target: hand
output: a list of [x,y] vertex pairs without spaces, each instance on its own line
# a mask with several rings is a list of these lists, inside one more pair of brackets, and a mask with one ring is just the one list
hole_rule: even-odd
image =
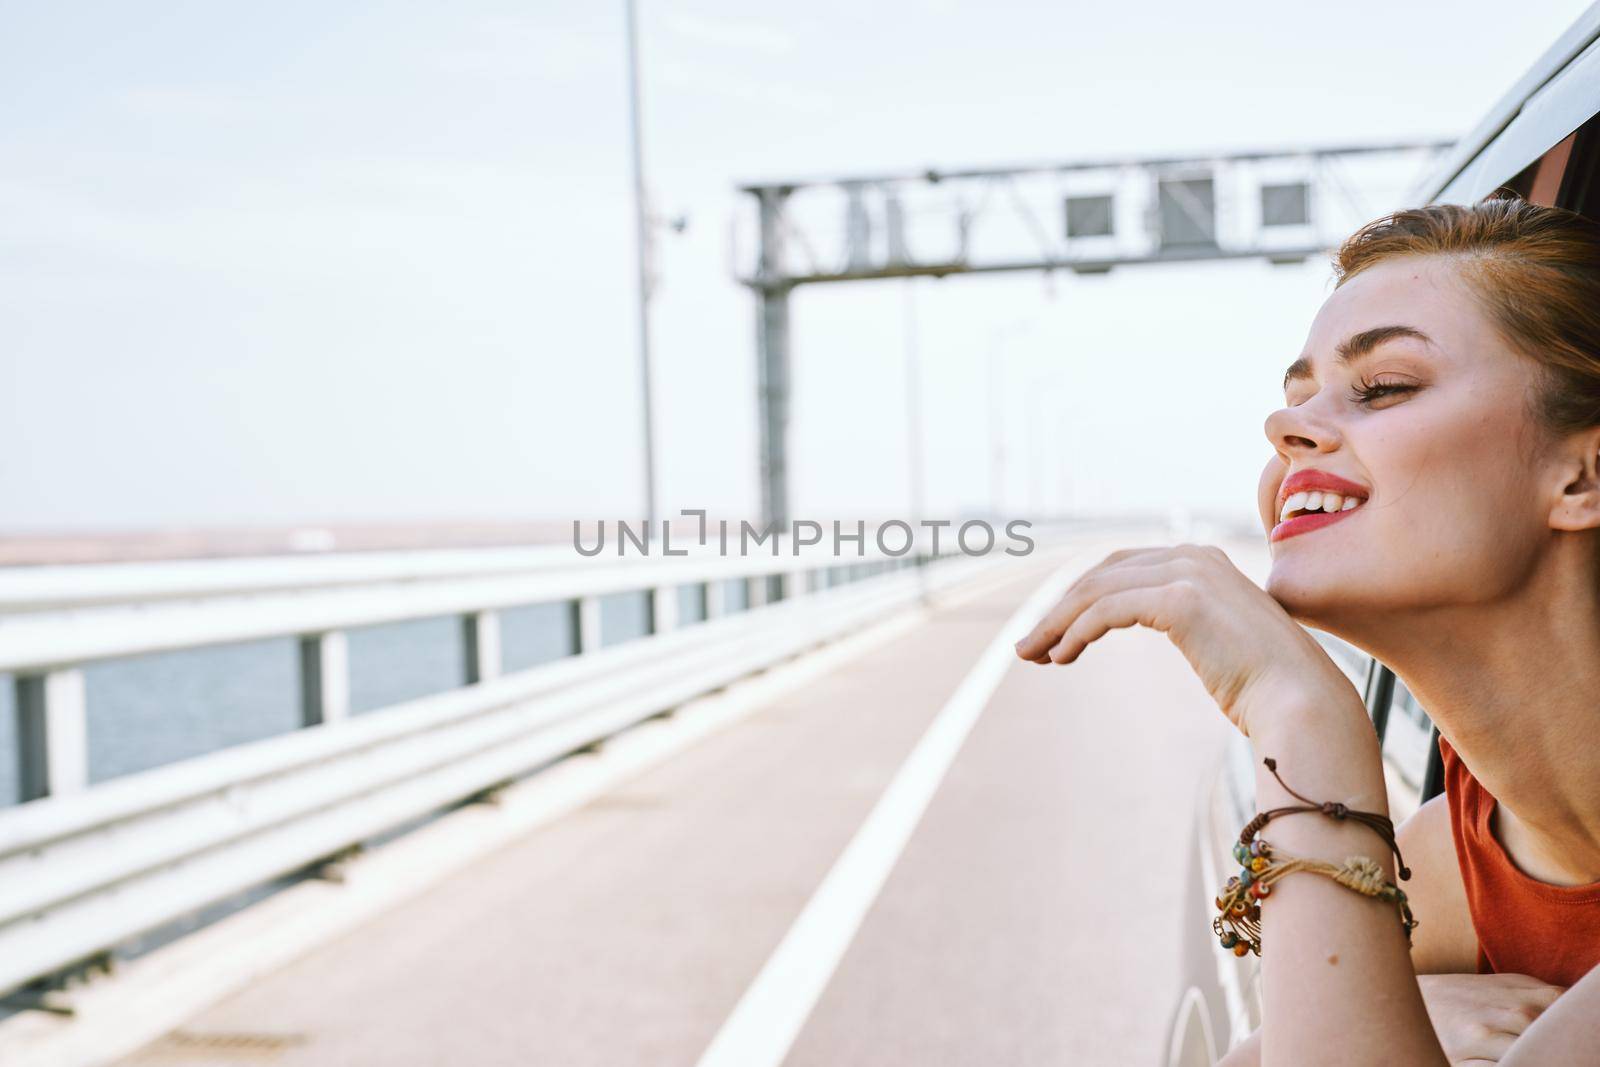
[[1050,612],[1015,647],[1020,658],[1040,663],[1072,664],[1089,644],[1113,629],[1141,625],[1164,632],[1182,652],[1224,714],[1247,737],[1264,725],[1263,720],[1311,709],[1352,707],[1365,715],[1355,688],[1322,648],[1271,596],[1240,572],[1218,547],[1189,545],[1116,551],[1079,578]]
[[1430,1020],[1451,1065],[1479,1067],[1499,1062],[1526,1028],[1566,990],[1561,988],[1522,974],[1443,974],[1417,976]]

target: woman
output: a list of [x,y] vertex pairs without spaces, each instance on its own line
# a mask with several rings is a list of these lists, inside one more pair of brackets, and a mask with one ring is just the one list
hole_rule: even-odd
[[[1335,289],[1313,322],[1305,349],[1285,375],[1285,403],[1264,425],[1275,454],[1260,479],[1259,505],[1273,560],[1265,591],[1243,576],[1219,549],[1191,545],[1117,552],[1085,574],[1016,648],[1025,660],[1068,665],[1109,629],[1142,624],[1168,633],[1257,756],[1257,811],[1299,803],[1261,762],[1268,756],[1296,794],[1388,815],[1379,746],[1358,693],[1300,623],[1337,635],[1389,664],[1439,725],[1448,774],[1446,794],[1423,806],[1397,834],[1412,877],[1401,884],[1419,921],[1411,948],[1394,908],[1306,870],[1286,875],[1261,902],[1263,1026],[1228,1064],[1600,1064],[1600,226],[1572,213],[1507,199],[1402,212],[1363,227],[1337,253]],[[1311,812],[1278,817],[1261,831],[1277,852],[1335,863],[1369,855],[1392,882],[1398,871],[1387,844],[1368,826]]]

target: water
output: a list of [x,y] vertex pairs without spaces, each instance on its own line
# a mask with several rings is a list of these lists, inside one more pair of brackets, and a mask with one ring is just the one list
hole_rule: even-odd
[[[91,665],[84,669],[87,700],[89,778],[99,782],[293,730],[299,726],[298,644],[291,637],[135,657]],[[363,714],[404,701],[456,688],[465,677],[465,643],[461,619],[451,615],[349,630],[348,638],[352,714]],[[504,670],[519,671],[572,653],[576,644],[570,603],[519,606],[500,612]],[[600,597],[601,645],[610,645],[644,636],[650,629],[649,594],[634,591]],[[19,803],[15,691],[10,676],[0,675],[0,807]],[[677,589],[679,623],[688,624],[705,619],[705,588],[688,584]],[[717,582],[711,589],[729,612],[749,607],[744,581]]]
[[464,639],[459,618],[455,616],[414,620],[351,630],[347,636],[350,677],[350,709],[354,716],[394,704],[454,688],[466,677]]
[[97,782],[294,729],[299,722],[297,643],[290,638],[143,656],[85,667],[90,781]]
[[722,595],[722,608],[725,613],[748,609],[749,605],[749,590],[746,582],[739,580],[729,580],[714,584],[710,588],[711,595]]
[[572,625],[570,604],[564,603],[549,603],[509,609],[501,612],[502,663],[505,671],[509,673],[530,668],[544,662],[575,652],[575,636]]

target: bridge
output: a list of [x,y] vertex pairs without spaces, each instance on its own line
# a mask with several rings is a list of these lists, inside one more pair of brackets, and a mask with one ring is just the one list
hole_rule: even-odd
[[[1248,574],[1265,574],[1261,539],[1130,523],[1039,531],[1033,554],[971,556],[921,541],[896,557],[867,542],[858,557],[792,550],[766,555],[580,559],[568,548],[405,553],[0,571],[0,671],[15,678],[21,804],[0,810],[0,1063],[15,1067],[194,1064],[738,1065],[1168,1064],[1173,1013],[1195,961],[1195,817],[1230,732],[1181,657],[1157,633],[1117,631],[1069,669],[1019,663],[1010,644],[1080,571],[1116,547],[1198,539],[1222,544]],[[100,782],[90,770],[85,669],[103,661],[272,638],[296,644],[299,729]],[[358,714],[351,703],[348,634],[376,624],[424,618],[457,620],[465,654],[461,686]],[[502,616],[527,604],[554,604],[570,621],[571,653],[525,669],[507,668]],[[630,595],[647,607],[641,635],[607,640],[608,612]]]

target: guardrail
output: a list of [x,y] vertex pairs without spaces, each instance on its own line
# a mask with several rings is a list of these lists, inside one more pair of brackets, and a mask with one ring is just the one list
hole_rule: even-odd
[[[723,557],[702,549],[674,559],[638,556],[613,560],[585,559],[561,549],[489,550],[485,560],[463,559],[464,553],[421,554],[418,560],[350,558],[340,566],[333,560],[306,561],[194,562],[188,571],[176,564],[96,568],[94,577],[40,579],[26,571],[0,575],[0,604],[30,603],[34,611],[0,617],[0,673],[14,674],[19,724],[19,780],[24,801],[78,791],[88,784],[85,694],[80,666],[102,660],[276,637],[298,638],[303,726],[343,720],[350,712],[346,630],[391,622],[452,615],[460,617],[466,652],[465,684],[489,680],[501,674],[499,609],[556,602],[568,604],[576,653],[590,653],[600,646],[600,599],[611,594],[642,591],[650,595],[650,632],[665,633],[677,625],[677,587],[704,585],[706,617],[718,614],[721,600],[709,590],[724,581],[744,580],[750,606],[797,595],[840,569],[875,572],[932,558],[933,546],[919,542],[897,557],[884,554],[868,541],[861,555],[844,561],[815,552],[794,554],[776,540],[772,556]],[[122,598],[141,589],[149,599],[129,602]],[[157,586],[150,570],[169,584]]]
[[403,582],[516,573],[589,562],[564,544],[534,546],[363,552],[36,566],[0,568],[0,615],[26,611],[54,611],[115,604],[152,603],[167,600],[363,585],[386,581]]
[[[935,561],[932,551],[921,546],[906,556],[699,557],[536,567],[522,573],[442,578],[14,616],[0,623],[0,670],[16,673],[26,761],[43,759],[45,797],[0,812],[0,993],[61,970],[206,905],[320,862],[384,831],[499,786],[636,723],[915,602],[922,594],[995,564],[993,560]],[[301,638],[306,728],[91,786],[85,774],[82,664],[114,657],[288,634]],[[349,719],[343,641],[346,628],[443,614],[459,614],[469,637],[469,680],[457,689]],[[570,602],[579,638],[578,654],[502,677],[498,671],[497,608],[550,601]],[[745,580],[757,605],[769,590],[782,598],[759,609],[675,628],[676,588]],[[648,589],[654,606],[651,636],[601,649],[598,640],[598,597]],[[841,566],[863,580],[833,585]]]

